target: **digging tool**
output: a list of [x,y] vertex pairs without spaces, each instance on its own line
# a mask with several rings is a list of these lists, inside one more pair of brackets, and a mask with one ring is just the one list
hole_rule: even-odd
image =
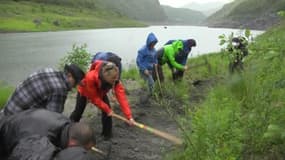
[[[164,132],[156,129],[154,128],[152,128],[141,123],[135,122],[134,121],[134,125],[137,127],[145,130],[156,135],[166,139],[178,145],[181,145],[182,144],[182,140],[174,136]],[[127,122],[129,121],[125,118],[117,114],[113,113],[112,116],[123,121]]]
[[108,154],[103,151],[93,146],[91,149],[93,150],[91,151],[94,151],[104,156],[108,156],[106,155]]
[[158,82],[160,90],[161,96],[162,94],[162,89],[160,79],[160,77],[158,73],[158,68],[156,64],[155,66],[156,78]]

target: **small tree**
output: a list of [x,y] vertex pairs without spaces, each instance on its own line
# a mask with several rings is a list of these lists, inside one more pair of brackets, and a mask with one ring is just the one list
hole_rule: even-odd
[[277,11],[278,16],[284,19],[285,19],[285,11],[283,10],[278,12]]
[[66,56],[61,59],[59,64],[59,68],[63,69],[65,64],[75,64],[79,66],[83,71],[87,71],[88,68],[91,60],[91,55],[87,50],[87,45],[85,44],[81,46],[77,46],[74,44],[73,43],[72,50],[73,51],[68,52]]
[[[235,71],[233,70],[237,70],[239,71],[243,70],[243,58],[248,54],[248,50],[247,47],[251,37],[252,37],[251,34],[250,30],[246,29],[244,33],[244,35],[241,35],[235,36],[233,32],[227,37],[225,34],[219,36],[220,41],[220,45],[222,46],[226,44],[226,48],[222,48],[222,52],[228,56],[229,62],[229,69],[231,73]],[[236,45],[234,44],[239,43]]]

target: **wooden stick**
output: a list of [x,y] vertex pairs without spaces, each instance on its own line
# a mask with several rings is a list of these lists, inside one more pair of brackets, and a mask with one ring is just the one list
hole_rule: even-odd
[[108,155],[107,154],[101,150],[96,148],[96,146],[95,148],[94,146],[90,149],[104,156]]
[[162,89],[160,79],[160,77],[158,73],[158,68],[156,64],[155,67],[156,77],[159,85],[161,96],[162,94]]
[[[174,143],[178,145],[181,145],[182,144],[182,140],[174,136],[169,134],[156,129],[137,122],[134,122],[134,125],[139,128],[143,129],[147,131],[149,131],[149,132],[161,137],[173,142]],[[117,114],[113,113],[112,116],[123,121],[127,122],[129,121],[125,118]]]

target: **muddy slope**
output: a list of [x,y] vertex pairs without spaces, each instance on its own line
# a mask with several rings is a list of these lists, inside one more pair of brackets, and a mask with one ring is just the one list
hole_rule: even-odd
[[[97,153],[94,154],[97,159],[126,160],[164,160],[164,155],[177,147],[171,142],[139,128],[129,126],[120,120],[113,118],[113,139],[106,141],[100,136],[101,130],[101,112],[95,107],[89,104],[82,120],[91,124],[95,129],[97,140],[97,147],[102,150],[108,153],[108,156],[102,156]],[[177,124],[157,102],[152,98],[147,98],[146,92],[137,85],[132,85],[131,89],[126,86],[128,89],[128,96],[132,109],[133,115],[136,121],[179,137],[181,137]],[[191,94],[190,101],[196,104],[202,101],[207,89],[213,85],[210,79],[193,85],[194,88]],[[68,100],[66,105],[67,107],[65,114],[69,115],[70,112],[74,106],[75,98],[73,94]],[[119,106],[115,104],[111,104],[115,112],[122,115]]]

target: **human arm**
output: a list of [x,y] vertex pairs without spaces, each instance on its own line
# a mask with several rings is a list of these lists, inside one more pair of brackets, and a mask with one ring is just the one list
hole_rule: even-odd
[[136,60],[137,65],[140,70],[144,71],[146,68],[146,66],[144,64],[144,53],[141,48],[138,52],[138,54]]
[[64,105],[67,97],[66,94],[53,94],[48,98],[47,102],[48,100],[47,106],[46,104],[46,108],[47,110],[59,113],[62,113],[64,109]]
[[93,71],[93,73],[86,75],[86,77],[83,83],[84,83],[84,87],[78,89],[78,90],[81,94],[83,96],[87,97],[91,102],[93,104],[108,114],[112,111],[111,110],[109,106],[103,100],[104,92],[100,89],[98,80],[95,76]]
[[132,119],[132,115],[128,100],[127,99],[125,92],[125,90],[121,82],[118,82],[114,87],[115,94],[118,101],[120,105],[121,109],[125,116],[128,120]]
[[166,55],[167,58],[169,62],[172,66],[173,67],[179,70],[185,70],[185,67],[181,64],[177,63],[175,59],[175,54],[173,50],[171,51],[169,51]]

